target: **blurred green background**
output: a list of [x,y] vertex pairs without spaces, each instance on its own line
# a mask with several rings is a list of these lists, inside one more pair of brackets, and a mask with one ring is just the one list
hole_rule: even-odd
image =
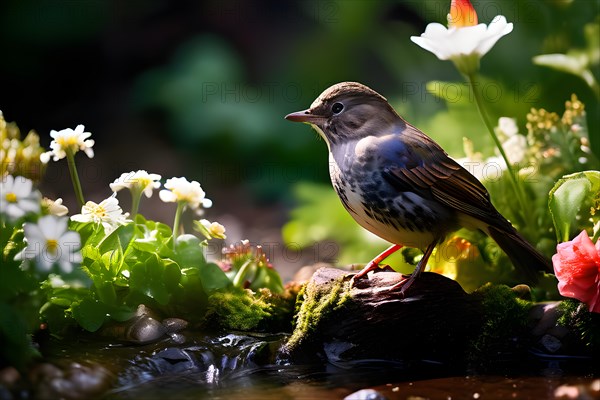
[[[173,1],[164,0],[122,1],[50,1],[4,0],[0,4],[0,107],[7,121],[16,121],[24,132],[37,129],[44,145],[50,144],[49,131],[84,124],[96,140],[94,160],[77,157],[86,197],[97,202],[111,194],[107,185],[125,171],[144,169],[168,178],[176,175],[198,180],[215,204],[207,216],[227,225],[232,242],[243,238],[273,246],[271,256],[295,265],[332,258],[330,248],[298,256],[282,248],[279,231],[294,204],[293,188],[301,181],[328,182],[326,147],[308,127],[284,121],[285,114],[308,107],[315,97],[330,84],[356,79],[385,95],[405,118],[434,138],[453,156],[462,157],[462,136],[472,138],[477,150],[491,155],[490,139],[460,76],[450,62],[442,62],[410,41],[410,35],[419,35],[430,21],[445,22],[451,0],[307,0],[284,2],[275,0]],[[532,106],[562,113],[565,101],[574,93],[586,104],[593,148],[599,154],[599,102],[587,85],[575,76],[532,64],[532,57],[539,54],[561,53],[590,46],[583,26],[598,21],[600,2],[596,0],[473,0],[480,22],[488,23],[500,13],[516,26],[483,58],[481,71],[492,116],[514,116],[524,132],[525,115]],[[69,207],[75,204],[65,162],[51,164],[42,188],[46,196],[63,197]],[[170,222],[174,211],[162,205],[155,196],[140,209],[147,216]],[[457,82],[451,85],[431,84],[429,89],[455,92],[454,101],[447,103],[426,90],[430,81]],[[597,62],[593,74],[600,77]]]

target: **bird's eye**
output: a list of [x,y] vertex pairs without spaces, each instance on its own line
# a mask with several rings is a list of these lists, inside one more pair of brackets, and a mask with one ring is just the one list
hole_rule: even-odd
[[337,114],[341,113],[344,108],[344,105],[341,103],[337,102],[332,105],[332,110],[333,114]]

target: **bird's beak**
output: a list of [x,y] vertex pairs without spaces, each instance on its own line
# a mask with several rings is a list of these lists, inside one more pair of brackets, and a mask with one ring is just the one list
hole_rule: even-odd
[[291,113],[285,116],[285,119],[294,122],[298,122],[315,123],[324,119],[322,116],[313,114],[310,109]]

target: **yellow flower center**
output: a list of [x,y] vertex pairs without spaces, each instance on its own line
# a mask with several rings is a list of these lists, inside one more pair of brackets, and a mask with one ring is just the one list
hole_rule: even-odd
[[15,193],[9,192],[10,193],[6,193],[5,198],[9,203],[16,203],[17,201],[17,197]]
[[96,206],[91,208],[90,211],[91,214],[98,218],[102,218],[106,217],[107,213],[104,207],[98,205]]
[[146,188],[146,187],[152,183],[152,180],[151,180],[147,178],[135,178],[132,183],[142,189]]
[[464,27],[477,25],[478,21],[477,13],[474,9],[469,0],[452,0],[450,8],[450,13],[448,16],[448,23],[449,27]]
[[177,201],[182,202],[180,201],[189,202],[191,201],[191,197],[189,193],[180,191],[176,189],[173,189],[172,191],[175,195],[177,199]]
[[47,239],[46,243],[46,247],[47,251],[53,254],[56,254],[58,247],[58,241],[54,239]]
[[77,137],[73,136],[68,136],[64,137],[60,137],[56,140],[59,145],[64,149],[69,148],[78,148],[78,141]]

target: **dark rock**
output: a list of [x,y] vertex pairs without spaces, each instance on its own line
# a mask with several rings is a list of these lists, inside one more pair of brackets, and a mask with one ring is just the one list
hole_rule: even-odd
[[321,268],[315,274],[304,291],[304,301],[297,316],[296,329],[284,349],[290,360],[303,362],[314,361],[315,356],[319,354],[332,361],[369,359],[390,360],[441,360],[451,362],[462,360],[465,354],[465,348],[473,333],[481,324],[481,312],[478,301],[465,293],[456,282],[435,273],[425,273],[403,294],[390,288],[403,279],[402,275],[394,272],[378,271],[352,285],[346,271],[330,268]]

